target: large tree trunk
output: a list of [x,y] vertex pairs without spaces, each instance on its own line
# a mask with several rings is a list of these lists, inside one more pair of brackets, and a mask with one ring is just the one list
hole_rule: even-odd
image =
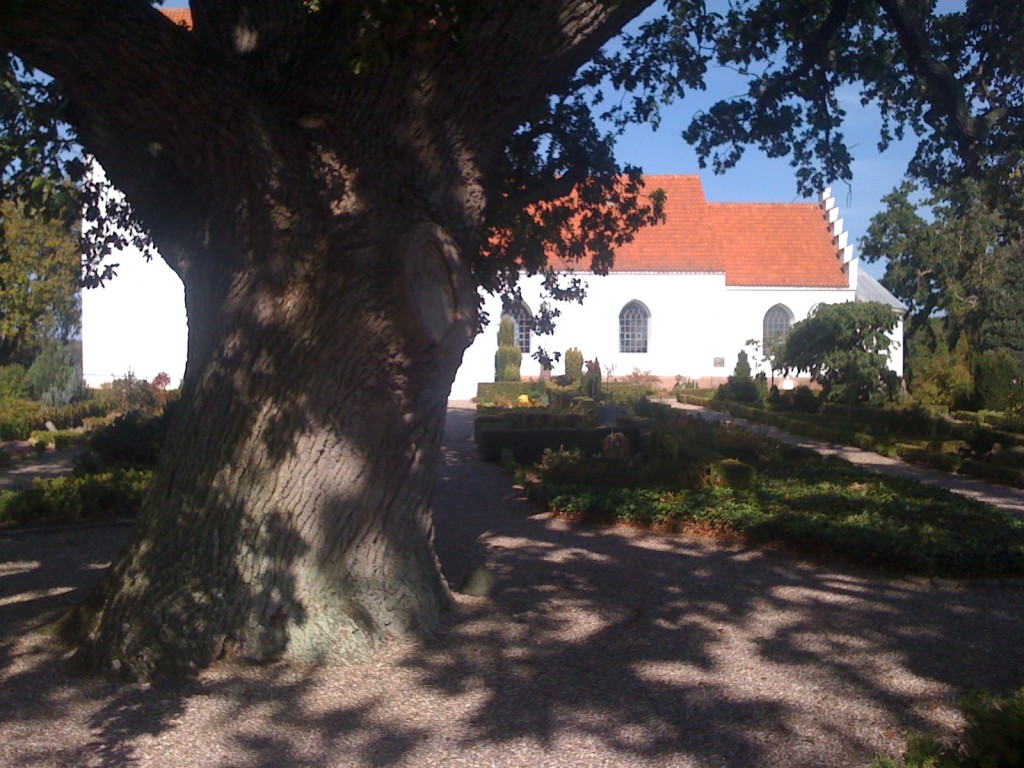
[[[184,281],[191,338],[182,402],[133,542],[71,626],[82,638],[81,658],[102,669],[145,677],[189,671],[228,653],[258,660],[353,658],[392,634],[429,629],[450,599],[431,547],[431,487],[449,386],[476,327],[475,279],[497,288],[518,265],[480,251],[488,197],[518,210],[551,194],[548,184],[511,179],[506,149],[517,127],[544,114],[549,94],[564,93],[574,72],[651,0],[566,0],[441,4],[192,0],[194,29],[177,27],[142,0],[41,0],[0,6],[0,52],[11,51],[52,75],[68,102],[61,110],[143,220],[166,261]],[[585,123],[567,128],[590,147]]]
[[449,386],[474,327],[476,300],[456,246],[438,227],[422,224],[380,247],[391,251],[385,267],[347,274],[317,269],[320,253],[287,279],[250,272],[237,278],[220,301],[208,289],[189,291],[190,358],[183,398],[152,490],[130,546],[78,616],[82,658],[93,668],[139,677],[181,674],[229,654],[259,661],[282,658],[324,660],[357,658],[391,635],[431,630],[450,598],[433,553],[429,505]]

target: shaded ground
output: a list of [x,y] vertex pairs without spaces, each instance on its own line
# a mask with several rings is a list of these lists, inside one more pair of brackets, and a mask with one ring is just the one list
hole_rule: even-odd
[[9,766],[768,766],[863,766],[876,751],[898,752],[907,728],[956,728],[955,697],[976,684],[1007,690],[1024,685],[1024,588],[945,588],[811,565],[792,558],[703,541],[618,530],[578,530],[533,514],[498,468],[477,462],[471,441],[471,409],[451,409],[437,504],[437,550],[449,580],[457,585],[471,568],[484,564],[500,577],[494,599],[460,597],[441,634],[430,642],[390,648],[372,663],[344,667],[219,667],[188,683],[169,687],[127,686],[67,678],[46,638],[26,632],[77,599],[121,544],[124,529],[102,528],[0,538],[0,765]]

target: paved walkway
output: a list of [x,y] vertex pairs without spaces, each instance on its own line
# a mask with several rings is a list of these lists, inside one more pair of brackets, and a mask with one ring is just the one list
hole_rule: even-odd
[[851,446],[817,440],[807,437],[795,435],[776,428],[729,415],[699,406],[679,403],[674,400],[664,399],[659,401],[704,419],[731,424],[736,427],[770,437],[780,442],[812,449],[823,455],[839,457],[871,471],[911,479],[928,486],[946,489],[962,496],[978,500],[1020,515],[1024,515],[1024,490],[988,483],[974,478],[946,473],[912,464]]
[[55,451],[51,450],[43,454],[32,454],[18,461],[0,472],[0,491],[28,484],[33,478],[54,477],[67,474],[73,471],[75,458],[83,449],[77,448],[72,450]]

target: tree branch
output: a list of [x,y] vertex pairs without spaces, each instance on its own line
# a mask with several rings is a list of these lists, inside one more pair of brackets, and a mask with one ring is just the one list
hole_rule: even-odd
[[[902,47],[907,54],[911,68],[923,78],[933,107],[928,115],[943,114],[947,119],[949,128],[962,151],[967,151],[972,144],[986,137],[993,122],[976,119],[971,115],[963,87],[951,68],[935,56],[920,19],[913,13],[904,0],[881,0],[881,6],[892,24]],[[941,128],[932,117],[933,126]]]

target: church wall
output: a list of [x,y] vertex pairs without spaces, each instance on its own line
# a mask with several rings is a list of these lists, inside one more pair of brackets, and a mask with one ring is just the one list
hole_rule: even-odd
[[[853,300],[853,289],[823,289],[726,287],[723,274],[615,274],[605,277],[588,277],[589,289],[584,304],[558,304],[561,311],[553,337],[533,337],[531,351],[538,346],[563,354],[571,345],[579,348],[587,360],[598,357],[605,372],[614,365],[613,376],[628,376],[634,369],[669,378],[679,375],[692,379],[723,378],[732,373],[739,352],[750,338],[762,339],[764,314],[778,302],[786,306],[793,313],[793,323],[805,318],[817,303]],[[501,314],[500,300],[489,296],[483,305],[491,320],[465,355],[450,396],[456,400],[475,396],[477,382],[493,381],[497,322]],[[619,313],[627,303],[634,300],[642,302],[650,312],[647,353],[623,353],[619,351]],[[540,280],[526,277],[521,283],[524,302],[534,314],[540,309]],[[521,370],[524,377],[540,376],[540,364],[525,354]],[[555,376],[564,371],[561,361],[553,366]]]

